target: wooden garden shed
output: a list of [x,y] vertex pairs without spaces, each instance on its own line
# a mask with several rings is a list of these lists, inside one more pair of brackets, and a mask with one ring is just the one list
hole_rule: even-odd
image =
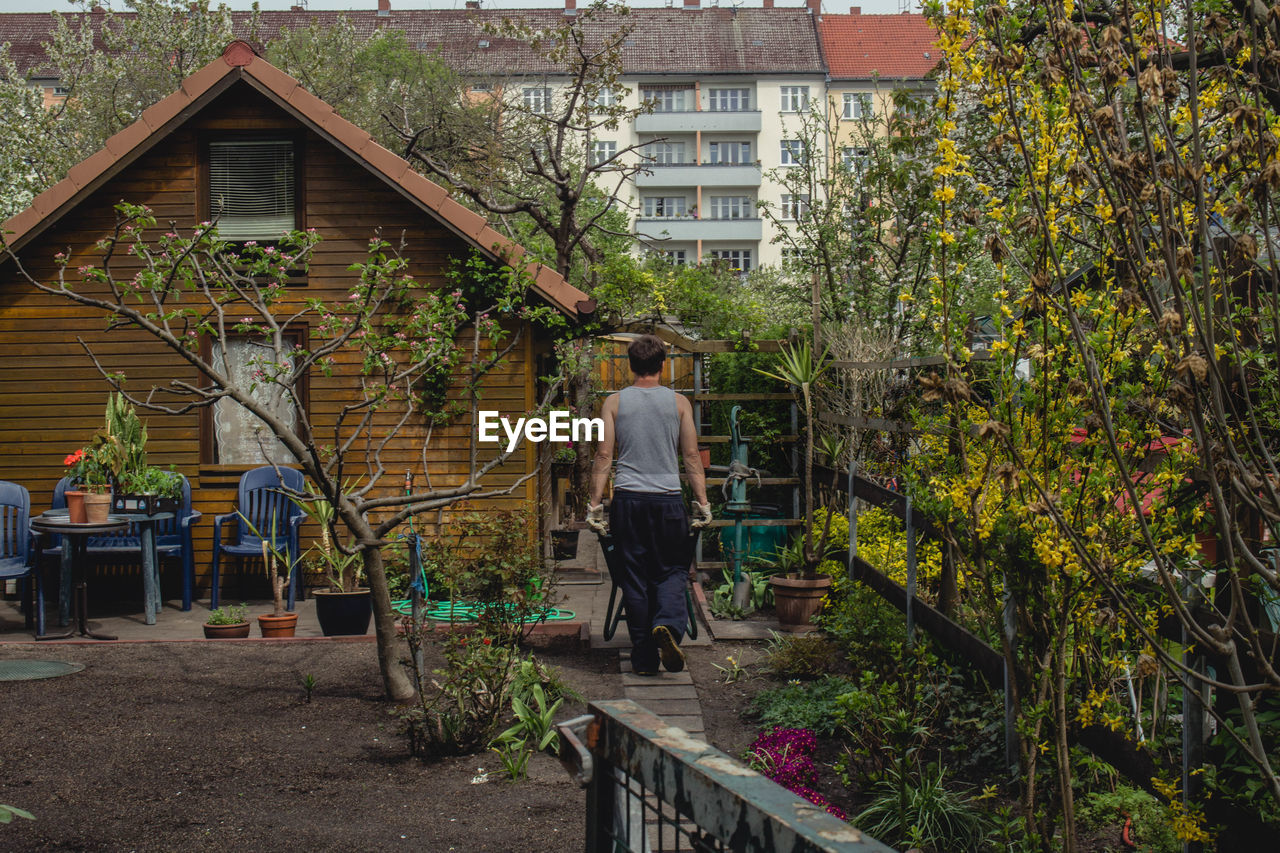
[[[307,273],[289,287],[298,299],[340,300],[349,293],[356,275],[347,267],[364,259],[368,243],[378,229],[390,239],[404,238],[411,272],[419,281],[442,284],[450,261],[476,250],[495,260],[518,262],[524,252],[399,158],[241,42],[232,42],[220,57],[204,67],[33,201],[29,208],[4,223],[6,238],[30,276],[46,281],[57,275],[56,253],[69,253],[69,270],[99,260],[93,245],[111,232],[119,201],[148,205],[161,223],[188,230],[211,217],[211,185],[229,170],[263,168],[262,186],[287,179],[284,213],[296,229],[315,229],[323,239]],[[31,287],[11,258],[0,261],[0,477],[27,485],[35,513],[47,508],[65,456],[85,444],[101,425],[109,387],[77,339],[83,339],[108,370],[126,373],[129,388],[138,391],[174,378],[197,381],[193,368],[152,338],[132,328],[108,330],[104,314]],[[175,466],[192,481],[194,507],[208,516],[230,511],[240,474],[263,462],[241,457],[209,408],[182,415],[143,414],[149,426],[151,463]],[[534,407],[538,358],[551,348],[544,334],[526,326],[522,342],[485,389],[485,406],[518,416]],[[310,375],[306,406],[313,421],[321,425],[350,396],[355,366],[339,364],[331,376]],[[529,266],[534,296],[576,321],[594,305],[549,267]],[[432,478],[445,479],[466,470],[466,423],[435,434],[428,457]],[[421,431],[409,430],[389,455],[409,471],[422,468]],[[537,453],[521,451],[491,477],[497,485],[538,469]],[[202,590],[208,582],[211,524],[205,523],[196,532],[197,580]],[[501,503],[534,505],[540,488],[535,477]]]

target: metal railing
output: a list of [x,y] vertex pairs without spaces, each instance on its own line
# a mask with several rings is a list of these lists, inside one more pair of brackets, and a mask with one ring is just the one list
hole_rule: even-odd
[[670,725],[631,700],[591,702],[589,714],[558,725],[561,761],[587,791],[586,853],[644,853],[733,851],[740,853],[890,853],[894,851],[707,744]]

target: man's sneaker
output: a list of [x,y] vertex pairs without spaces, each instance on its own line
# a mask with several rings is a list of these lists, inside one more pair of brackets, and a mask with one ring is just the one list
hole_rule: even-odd
[[660,658],[664,668],[669,672],[679,672],[683,670],[685,665],[685,657],[669,627],[662,625],[653,627],[652,635],[658,646]]

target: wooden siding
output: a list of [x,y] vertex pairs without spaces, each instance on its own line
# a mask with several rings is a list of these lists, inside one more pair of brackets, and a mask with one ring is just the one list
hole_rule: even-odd
[[[13,263],[0,264],[0,477],[25,484],[32,493],[33,513],[47,508],[66,454],[86,444],[101,425],[108,387],[77,340],[84,339],[108,370],[125,372],[134,393],[175,379],[196,382],[195,368],[141,332],[125,329],[106,331],[106,318],[99,312],[39,291],[21,279]],[[306,131],[302,173],[305,222],[324,237],[297,298],[344,301],[357,277],[347,267],[364,259],[368,241],[379,227],[393,242],[405,237],[411,273],[421,281],[441,283],[450,259],[468,252],[464,242],[321,137]],[[21,251],[22,263],[35,278],[49,282],[56,276],[55,253],[69,252],[71,274],[80,265],[99,261],[92,245],[108,234],[115,221],[113,205],[122,200],[150,205],[165,231],[170,221],[185,231],[201,220],[198,155],[201,139],[211,133],[245,129],[302,131],[297,121],[246,85],[236,85]],[[149,462],[165,466],[173,464],[191,480],[195,505],[206,517],[196,529],[197,586],[207,591],[213,516],[232,511],[239,470],[200,465],[199,414],[171,415],[140,412],[149,427]],[[546,348],[526,326],[525,343],[514,350],[506,366],[485,387],[484,403],[514,415],[532,408],[535,355]],[[332,376],[310,376],[310,413],[320,436],[348,397],[358,359],[352,354],[340,360]],[[436,432],[426,456],[433,485],[458,483],[465,474],[469,424],[464,422]],[[421,439],[426,435],[420,424],[406,430],[386,455],[388,490],[400,489],[406,468],[423,484]],[[520,453],[486,482],[505,486],[536,465],[535,454]],[[533,483],[489,504],[508,507],[528,506],[539,492]],[[119,264],[119,275],[133,274],[126,259]]]

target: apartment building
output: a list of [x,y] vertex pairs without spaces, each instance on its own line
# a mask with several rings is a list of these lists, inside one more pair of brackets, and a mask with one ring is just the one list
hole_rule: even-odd
[[861,156],[869,135],[884,133],[894,108],[893,94],[901,89],[921,95],[933,91],[929,77],[941,58],[935,44],[939,34],[929,21],[921,14],[862,14],[861,7],[853,6],[847,14],[825,13],[819,16],[817,25],[828,73],[827,94],[835,136],[836,153],[846,164],[855,165]]
[[[636,174],[627,202],[636,236],[643,247],[685,264],[711,255],[743,271],[781,260],[769,224],[760,216],[759,203],[778,205],[786,200],[770,172],[799,162],[804,156],[796,132],[801,114],[821,102],[827,81],[815,23],[819,0],[804,6],[777,7],[769,0],[760,8],[703,7],[699,0],[683,0],[683,6],[631,9],[626,21],[632,30],[621,47],[621,91],[612,96],[622,107],[635,108],[648,101],[651,110],[615,131],[601,131],[593,141],[591,155],[604,159],[634,146],[645,169]],[[420,48],[439,51],[447,63],[482,82],[498,76],[530,107],[538,108],[556,98],[566,83],[562,70],[548,67],[522,43],[485,35],[483,24],[516,14],[534,28],[551,29],[577,13],[575,0],[567,0],[563,9],[489,10],[403,13],[431,16],[432,31],[422,31]],[[611,16],[593,18],[587,27],[588,39],[600,40],[623,23]]]
[[[640,245],[686,264],[711,255],[743,271],[782,261],[782,249],[773,242],[774,226],[759,214],[761,203],[786,215],[800,213],[806,200],[789,196],[774,176],[812,156],[856,157],[865,114],[887,115],[896,86],[923,86],[936,62],[932,29],[919,14],[862,15],[856,6],[847,14],[823,14],[821,0],[764,0],[755,8],[704,5],[718,0],[674,0],[668,8],[632,8],[625,21],[632,29],[621,49],[621,104],[634,108],[648,100],[652,111],[591,141],[591,156],[605,157],[638,145],[644,164],[625,200]],[[459,10],[394,10],[390,0],[363,0],[367,8],[343,12],[302,10],[261,12],[261,33],[347,20],[360,33],[386,27],[403,30],[409,44],[424,52],[436,54],[484,90],[498,80],[531,107],[550,102],[568,84],[563,70],[547,63],[523,41],[493,36],[490,29],[506,18],[519,18],[535,29],[552,29],[580,13],[574,0],[564,0],[564,7],[535,9],[486,8],[474,0]],[[0,14],[0,41],[10,41],[19,66],[53,98],[59,85],[54,72],[41,66],[40,41],[48,39],[49,15]],[[838,115],[837,151],[805,151],[798,132],[803,113],[826,102]],[[602,15],[588,23],[588,38],[601,39],[624,22]]]

